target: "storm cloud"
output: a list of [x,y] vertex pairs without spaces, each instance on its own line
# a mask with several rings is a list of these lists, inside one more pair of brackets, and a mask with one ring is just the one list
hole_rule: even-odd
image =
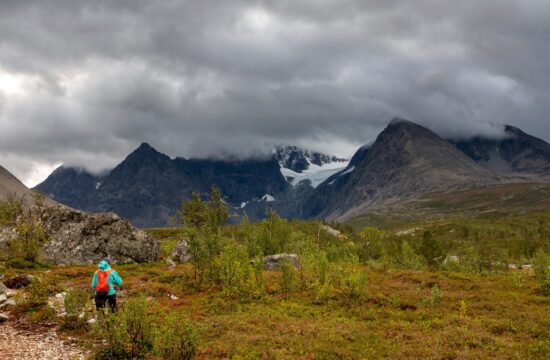
[[480,133],[499,135],[499,124],[511,124],[550,141],[550,21],[550,2],[543,0],[465,0],[461,1],[405,0],[254,1],[46,0],[22,1],[0,0],[0,163],[31,186],[61,163],[102,171],[121,161],[127,153],[145,141],[171,156],[200,157],[246,157],[267,155],[274,144],[289,143],[340,155],[350,155],[357,146],[371,141],[392,117],[402,117],[428,126],[444,136],[462,137]]

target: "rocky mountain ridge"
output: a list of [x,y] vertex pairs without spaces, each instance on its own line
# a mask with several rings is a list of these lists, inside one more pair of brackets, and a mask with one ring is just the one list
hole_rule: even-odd
[[[501,139],[485,139],[480,137],[468,140],[452,141],[446,140],[425,127],[403,119],[394,119],[371,145],[361,147],[349,161],[321,154],[313,155],[293,146],[278,148],[271,159],[234,161],[199,159],[170,158],[146,144],[142,145],[106,176],[96,177],[86,172],[68,168],[59,168],[37,189],[70,206],[91,211],[113,211],[140,226],[166,226],[183,199],[189,198],[193,191],[207,193],[212,185],[218,186],[227,198],[228,204],[239,214],[247,213],[251,219],[261,219],[268,208],[273,208],[286,218],[322,218],[345,220],[370,209],[414,198],[427,193],[476,187],[505,182],[523,181],[521,177],[528,173],[547,174],[550,167],[550,145],[513,127],[506,127],[508,135]],[[500,163],[507,161],[506,171],[497,171],[491,159],[495,152],[500,154]],[[324,170],[316,173],[312,171],[313,167]]]
[[281,173],[278,162],[274,159],[257,159],[238,161],[229,161],[202,159],[169,158],[144,142],[123,161],[103,177],[97,177],[85,171],[77,171],[69,167],[60,167],[45,181],[37,186],[37,190],[70,206],[87,211],[96,212],[112,211],[128,219],[137,226],[165,226],[171,222],[171,218],[180,206],[182,200],[191,197],[192,192],[208,193],[212,186],[217,186],[227,198],[228,203],[233,207],[238,207],[245,202],[260,201],[268,195],[272,197],[284,192],[289,186]]
[[337,157],[326,154],[301,149],[293,145],[287,145],[285,146],[278,146],[274,148],[273,153],[274,158],[279,162],[281,168],[288,169],[297,173],[301,173],[305,170],[309,169],[311,165],[321,166],[333,163],[348,163],[347,159]]
[[304,211],[311,217],[321,217],[332,219],[344,220],[360,214],[367,209],[412,198],[419,195],[437,191],[483,185],[500,181],[498,177],[469,158],[446,140],[424,127],[403,119],[394,119],[379,135],[374,143],[368,148],[360,148],[346,169],[329,178],[314,191],[306,202],[310,207]]
[[505,174],[512,174],[516,173],[525,174],[550,174],[550,144],[541,139],[535,137],[524,132],[518,128],[507,124],[503,128],[503,136],[495,138],[484,136],[476,136],[470,139],[450,140],[455,146],[483,167],[495,172]]

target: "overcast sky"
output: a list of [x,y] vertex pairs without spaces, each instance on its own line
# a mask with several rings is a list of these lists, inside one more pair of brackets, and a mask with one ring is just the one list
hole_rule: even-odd
[[498,124],[512,124],[548,141],[550,137],[550,8],[549,0],[397,0],[221,1],[81,0],[0,0],[0,163],[29,185],[34,185],[61,163],[83,166],[96,171],[114,166],[143,141],[172,156],[197,157],[257,156],[268,152],[274,143],[291,143],[340,155],[351,155],[357,146],[372,141],[392,117],[402,117],[426,125],[445,136],[465,136],[477,133],[498,133]]

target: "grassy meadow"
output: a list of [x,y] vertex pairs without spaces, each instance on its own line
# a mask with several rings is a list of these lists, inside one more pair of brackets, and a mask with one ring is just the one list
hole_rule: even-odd
[[[550,358],[550,212],[541,211],[473,214],[400,222],[380,228],[354,222],[347,224],[284,220],[271,212],[263,222],[224,226],[226,216],[214,198],[207,202],[196,199],[181,212],[183,227],[146,230],[161,242],[161,259],[158,263],[114,265],[125,281],[123,291],[119,292],[120,313],[88,325],[86,320],[94,315],[90,285],[95,266],[75,266],[20,269],[8,260],[1,265],[7,278],[24,273],[35,275],[40,281],[18,294],[18,306],[13,310],[21,320],[36,324],[54,324],[64,335],[76,338],[89,350],[91,358],[204,359],[542,359]],[[262,271],[262,256],[285,252],[299,255],[300,268],[284,262],[278,270]],[[189,263],[171,266],[165,262],[176,243],[185,238],[194,257]],[[61,316],[46,305],[58,292],[68,292],[64,302],[66,314]]]

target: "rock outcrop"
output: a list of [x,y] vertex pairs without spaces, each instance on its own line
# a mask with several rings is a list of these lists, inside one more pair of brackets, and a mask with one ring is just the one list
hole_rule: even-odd
[[[9,310],[10,307],[16,306],[16,303],[13,297],[15,295],[15,291],[9,289],[9,287],[4,285],[3,283],[0,283],[0,310]],[[4,319],[7,320],[7,317]],[[0,322],[2,322],[1,318]]]
[[186,240],[180,240],[176,245],[173,250],[171,255],[170,256],[167,260],[168,264],[179,263],[184,263],[190,261],[192,257],[190,253],[189,252],[189,248],[188,244]]
[[158,260],[160,243],[142,230],[134,228],[129,222],[112,213],[102,213],[96,214],[86,213],[63,207],[47,207],[45,208],[32,208],[37,214],[49,236],[49,241],[43,246],[44,254],[47,260],[56,264],[86,264],[95,263],[105,257],[109,257],[118,263],[149,262]]
[[264,270],[274,270],[280,268],[283,262],[287,261],[295,268],[299,268],[300,266],[297,254],[291,254],[284,253],[280,254],[276,254],[263,257],[263,266]]

